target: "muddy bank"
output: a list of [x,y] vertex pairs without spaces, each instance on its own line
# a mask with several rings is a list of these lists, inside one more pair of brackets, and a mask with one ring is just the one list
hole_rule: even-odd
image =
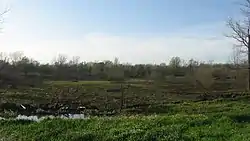
[[[40,116],[52,115],[55,116],[62,115],[77,114],[81,114],[95,116],[109,116],[121,114],[120,107],[116,108],[103,105],[101,106],[93,106],[98,102],[90,102],[82,104],[81,102],[77,102],[69,100],[62,100],[59,102],[39,103],[33,102],[35,103],[20,103],[10,102],[0,103],[0,114],[8,112],[14,113],[16,115],[20,115],[33,116],[31,115]],[[205,93],[201,94],[200,92],[198,93],[188,93],[176,94],[176,96],[183,97],[184,100],[164,102],[159,103],[157,104],[161,104],[176,103],[180,103],[184,101],[191,101],[195,102],[204,101],[209,101],[219,99],[227,99],[231,100],[242,99],[250,98],[249,93],[245,92],[210,92],[209,94]],[[156,105],[157,103],[153,103],[141,101],[136,104],[129,104],[135,102],[126,101],[123,107],[122,114],[127,114],[138,113],[139,109],[139,113],[146,114],[152,112],[159,112],[158,110],[149,108]],[[108,103],[105,104],[108,105]]]
[[32,115],[40,116],[53,115],[51,116],[66,115],[83,114],[90,115],[99,115],[102,113],[99,109],[95,108],[96,109],[91,109],[80,104],[75,103],[70,104],[58,103],[37,104],[29,104],[11,103],[7,102],[5,103],[1,103],[0,106],[0,113],[12,112],[13,113],[17,115],[33,116]]

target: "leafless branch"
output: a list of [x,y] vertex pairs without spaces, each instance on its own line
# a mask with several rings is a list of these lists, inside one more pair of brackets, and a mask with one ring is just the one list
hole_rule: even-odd
[[0,16],[2,16],[11,10],[9,9],[6,10],[1,13],[0,12]]
[[4,10],[1,14],[0,12],[0,17],[2,18],[4,14],[5,14],[11,10],[9,9]]
[[[1,25],[4,21],[3,15],[4,16],[9,10],[10,12],[10,9],[6,9],[6,10],[0,13],[0,23]],[[1,27],[0,29],[2,29]]]
[[235,22],[231,19],[230,19],[227,24],[229,27],[230,28],[231,28],[233,33],[230,35],[228,35],[226,36],[234,39],[240,43],[241,43],[245,46],[247,47],[248,45],[247,38],[247,34],[243,29],[243,27],[238,23],[240,22]]
[[250,25],[250,0],[244,0],[244,3],[238,3],[241,7],[240,9],[242,13],[245,18],[241,21],[236,21],[231,18],[229,19],[227,23],[228,27],[232,30],[232,34],[228,36],[226,36],[234,39],[242,45],[246,47],[248,47],[248,37]]
[[[8,58],[3,58],[3,54],[1,53],[0,67],[0,71],[4,69],[7,59]],[[5,14],[11,9],[7,9],[1,13],[0,14],[0,22],[3,22],[2,18],[4,14]]]
[[250,8],[250,0],[245,0],[245,3],[238,3],[239,5],[246,8]]

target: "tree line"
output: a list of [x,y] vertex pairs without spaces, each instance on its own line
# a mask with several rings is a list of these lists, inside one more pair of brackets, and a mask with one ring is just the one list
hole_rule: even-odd
[[[192,59],[186,61],[178,57],[173,57],[168,64],[164,63],[158,64],[137,64],[133,65],[128,63],[119,63],[119,59],[117,57],[112,61],[109,60],[97,62],[80,62],[80,57],[75,56],[69,59],[64,55],[59,55],[54,59],[52,63],[43,64],[37,61],[26,56],[21,52],[14,52],[9,55],[3,54],[5,53],[0,53],[0,78],[8,80],[15,76],[17,78],[22,76],[26,78],[33,77],[38,77],[43,80],[64,80],[68,81],[89,80],[120,80],[134,79],[155,80],[164,81],[169,76],[182,77],[196,73],[199,69],[203,68],[207,69],[212,68],[213,77],[216,77],[215,71],[216,72],[221,75],[226,73],[226,69],[231,71],[239,69],[247,68],[247,61],[237,61],[238,57],[234,57],[230,63],[218,64],[211,62],[212,61],[206,62],[199,61]],[[9,77],[11,78],[4,78]]]

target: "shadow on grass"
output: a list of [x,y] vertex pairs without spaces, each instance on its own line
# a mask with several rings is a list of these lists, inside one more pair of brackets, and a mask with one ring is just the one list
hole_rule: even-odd
[[3,120],[1,121],[0,122],[0,126],[3,125],[27,125],[33,123],[34,123],[34,121],[26,120]]
[[140,104],[137,105],[127,106],[125,110],[123,110],[127,112],[125,113],[129,113],[144,114],[148,115],[149,114],[171,114],[176,113],[175,106],[173,105],[158,105],[142,104],[138,105]]
[[236,122],[241,123],[250,123],[250,114],[248,115],[238,115],[230,116],[231,119]]

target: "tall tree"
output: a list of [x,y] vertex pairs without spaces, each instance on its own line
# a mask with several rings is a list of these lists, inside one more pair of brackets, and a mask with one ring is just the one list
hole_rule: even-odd
[[248,57],[248,90],[250,90],[250,30],[250,0],[244,0],[244,2],[240,4],[241,8],[240,8],[243,18],[242,20],[238,20],[231,18],[228,20],[227,24],[230,29],[231,29],[232,33],[230,35],[226,35],[231,38],[232,38],[238,42],[237,47],[244,49],[245,50],[241,51],[247,53]]
[[[6,10],[0,13],[0,24],[4,23],[3,22],[3,17],[9,10],[10,9]],[[4,60],[0,60],[1,61],[0,64],[0,71],[4,68],[4,64],[6,63],[1,62]]]

